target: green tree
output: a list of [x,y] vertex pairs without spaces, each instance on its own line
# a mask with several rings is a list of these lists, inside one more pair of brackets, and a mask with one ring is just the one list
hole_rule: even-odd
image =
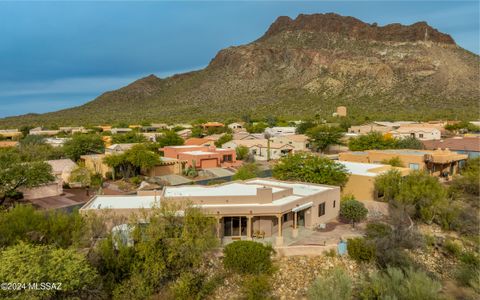
[[184,140],[174,131],[170,130],[165,132],[164,133],[161,137],[157,139],[157,142],[161,148],[167,146],[171,146],[182,145],[184,144]]
[[52,169],[50,165],[44,162],[22,162],[18,153],[12,152],[2,152],[0,154],[0,204],[3,204],[6,198],[16,193],[19,188],[23,187],[28,188],[38,186],[53,181],[54,177],[52,174]]
[[114,180],[118,172],[123,178],[127,178],[138,175],[143,170],[147,170],[151,168],[160,163],[161,160],[159,155],[149,149],[147,145],[143,144],[138,144],[129,149],[123,153],[119,154],[114,154],[105,156],[104,161],[107,165],[113,169],[113,174]]
[[317,278],[308,289],[307,296],[309,300],[328,299],[343,300],[347,300],[352,299],[352,295],[353,287],[352,281],[348,274],[342,269],[338,267],[325,271],[327,272]]
[[394,167],[404,167],[404,165],[400,157],[396,156],[389,159],[382,160],[381,163],[383,164],[390,165]]
[[421,141],[414,137],[406,137],[404,138],[396,139],[396,144],[395,148],[402,149],[423,149],[424,147],[423,143]]
[[400,186],[402,179],[402,175],[398,170],[392,169],[380,175],[375,178],[375,190],[377,193],[378,197],[382,199],[387,202],[393,201],[400,191]]
[[352,224],[352,227],[355,227],[355,223],[359,222],[366,218],[368,211],[365,207],[363,203],[354,199],[342,199],[341,203],[340,204],[340,211],[339,213],[342,218],[348,221]]
[[281,158],[279,162],[273,167],[273,177],[282,180],[286,180],[299,181],[331,185],[344,186],[348,180],[348,174],[346,168],[341,164],[327,158],[309,154],[292,154]]
[[414,207],[414,217],[430,224],[438,215],[442,206],[446,200],[446,190],[439,181],[438,178],[431,176],[424,172],[420,171],[415,171],[406,176],[401,182],[399,193],[395,198],[395,202],[405,206],[405,207],[412,206]]
[[233,177],[233,180],[245,180],[258,177],[260,170],[259,171],[259,166],[255,163],[244,163],[237,171]]
[[447,194],[445,189],[438,180],[438,178],[429,175],[422,171],[414,171],[402,178],[399,171],[391,170],[390,171],[377,177],[375,181],[375,188],[379,194],[383,195],[383,198],[394,205],[402,207],[405,213],[409,212],[410,215],[427,223],[431,223],[440,213],[441,209],[445,204]]
[[327,150],[329,146],[334,145],[342,145],[343,143],[342,139],[344,135],[343,129],[339,127],[334,126],[322,125],[317,126],[309,129],[306,133],[309,139],[313,146],[317,151],[321,151],[322,153]]
[[454,177],[451,184],[450,189],[450,194],[456,194],[462,196],[472,196],[470,197],[477,200],[480,195],[480,157],[475,158],[467,160],[466,166],[461,172],[461,174]]
[[223,135],[216,141],[215,142],[215,146],[217,147],[221,147],[223,144],[228,142],[232,140],[233,139],[233,135],[227,133]]
[[50,246],[36,246],[23,243],[11,246],[0,252],[0,279],[2,282],[29,283],[50,283],[61,284],[58,288],[48,289],[38,289],[6,290],[0,291],[0,295],[10,298],[15,297],[34,299],[55,298],[83,298],[95,295],[98,288],[97,282],[99,277],[96,272],[88,263],[84,255],[80,254],[73,249],[57,249]]
[[190,130],[192,130],[191,137],[195,137],[200,138],[204,136],[203,129],[201,126],[195,126]]
[[80,165],[73,170],[72,171],[69,180],[69,181],[73,183],[77,183],[81,184],[82,187],[89,187],[91,183],[91,176],[90,172],[85,166],[81,165]]
[[[190,206],[182,207],[178,205],[163,205],[159,208],[152,210],[149,215],[149,224],[141,227],[137,225],[133,233],[135,257],[131,275],[115,288],[114,295],[118,298],[132,297],[136,299],[146,299],[152,293],[161,291],[169,283],[174,281],[182,275],[188,272],[196,272],[205,261],[206,257],[217,245],[217,240],[214,233],[215,220],[203,214],[200,209]],[[132,290],[132,283],[139,283],[138,291]],[[183,217],[178,217],[178,210],[183,210]],[[109,246],[114,249],[116,243],[112,242]]]
[[355,151],[361,151],[373,149],[392,149],[396,148],[396,140],[392,138],[386,137],[380,132],[370,132],[370,133],[356,137],[350,139],[348,145],[350,150]]
[[249,150],[248,147],[241,145],[235,149],[236,151],[236,156],[237,160],[243,160],[247,159],[249,154]]
[[112,135],[112,143],[116,144],[127,143],[143,143],[147,142],[147,138],[143,135],[139,133],[133,131],[125,133],[117,134]]
[[40,135],[27,135],[22,139],[20,140],[20,144],[23,146],[30,145],[28,146],[32,145],[45,144],[45,137]]
[[98,237],[99,232],[103,232],[103,225],[98,224],[101,219],[94,217],[82,217],[77,210],[68,213],[60,210],[54,211],[48,211],[38,210],[30,205],[17,205],[7,210],[0,211],[0,248],[14,245],[20,241],[36,244],[53,245],[57,247],[67,248],[71,246],[82,247],[90,246],[92,237]]
[[99,154],[103,153],[105,148],[104,143],[100,135],[96,134],[75,134],[72,139],[66,142],[64,146],[64,151],[67,156],[76,162],[80,157],[81,155],[92,154]]
[[246,130],[250,133],[263,133],[268,126],[268,125],[262,122],[257,122],[259,123],[251,124],[247,124],[246,126]]
[[316,126],[314,122],[310,120],[307,120],[302,122],[296,126],[296,133],[299,134],[304,134],[310,129]]

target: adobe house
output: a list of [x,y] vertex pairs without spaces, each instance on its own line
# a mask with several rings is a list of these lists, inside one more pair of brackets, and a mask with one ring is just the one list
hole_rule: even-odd
[[383,174],[393,169],[398,170],[403,177],[409,174],[411,170],[408,168],[393,167],[389,165],[382,164],[360,163],[356,162],[338,161],[341,164],[346,168],[349,175],[349,178],[342,190],[342,195],[353,195],[357,201],[372,201],[379,198],[375,189],[375,178],[379,175]]
[[397,157],[401,160],[404,166],[414,170],[424,170],[433,176],[439,176],[443,177],[457,174],[459,170],[469,156],[461,154],[447,150],[434,150],[396,149],[391,149],[389,150],[378,150],[356,151],[344,152],[339,154],[339,160],[342,161],[358,162],[363,163],[381,163],[382,161],[391,159]]
[[204,169],[222,167],[229,167],[237,165],[236,152],[234,149],[223,149],[212,146],[185,145],[181,146],[169,146],[159,149],[164,152],[164,157],[187,161],[186,167],[190,167],[194,166],[195,168]]
[[250,240],[256,232],[261,232],[267,237],[275,237],[275,245],[282,246],[284,232],[287,228],[292,230],[292,237],[298,236],[298,230],[302,227],[311,229],[331,221],[338,217],[340,204],[340,188],[335,186],[280,181],[271,179],[254,179],[246,181],[236,181],[214,186],[197,186],[193,185],[174,187],[166,186],[161,193],[154,191],[140,192],[136,195],[129,195],[111,196],[99,195],[95,196],[80,209],[80,213],[91,213],[102,214],[105,210],[112,211],[115,215],[127,217],[135,214],[141,216],[143,212],[166,203],[190,203],[200,208],[208,215],[213,217],[217,220],[216,231],[217,237],[225,241],[239,239],[245,239]]
[[273,160],[279,159],[284,156],[290,153],[294,153],[296,149],[294,145],[287,142],[286,143],[274,142],[272,137],[270,144],[267,139],[255,139],[233,140],[223,144],[222,148],[231,150],[235,151],[236,148],[240,146],[244,146],[248,148],[250,153],[256,160],[260,161],[264,161],[269,158]]

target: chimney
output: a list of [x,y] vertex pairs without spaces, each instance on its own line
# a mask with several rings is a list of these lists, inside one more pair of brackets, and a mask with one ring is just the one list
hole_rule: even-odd
[[257,188],[257,198],[259,203],[271,203],[273,200],[273,194],[272,189],[273,188],[264,186],[262,187]]

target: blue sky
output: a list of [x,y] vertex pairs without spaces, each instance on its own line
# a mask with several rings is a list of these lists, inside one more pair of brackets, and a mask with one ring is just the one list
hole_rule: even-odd
[[332,12],[355,17],[370,23],[376,22],[380,25],[397,22],[407,24],[425,20],[434,27],[451,35],[460,46],[478,54],[480,50],[479,41],[479,1],[473,1],[315,1],[304,2],[294,1],[213,1],[209,2],[199,1],[166,2],[154,1],[114,1],[92,2],[69,1],[45,2],[14,2],[0,0],[0,117],[31,112],[41,113],[79,105],[91,100],[103,92],[121,87],[134,80],[152,73],[162,77],[206,66],[220,49],[233,45],[240,45],[254,40],[261,36],[278,16],[287,15],[293,18],[302,13],[321,13]]

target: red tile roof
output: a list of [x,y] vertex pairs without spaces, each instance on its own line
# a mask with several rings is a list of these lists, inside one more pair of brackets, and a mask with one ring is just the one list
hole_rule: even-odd
[[426,149],[432,150],[440,148],[443,149],[448,148],[455,151],[461,151],[459,150],[474,152],[480,152],[480,137],[458,137],[454,138],[448,138],[440,140],[436,140],[422,141]]

